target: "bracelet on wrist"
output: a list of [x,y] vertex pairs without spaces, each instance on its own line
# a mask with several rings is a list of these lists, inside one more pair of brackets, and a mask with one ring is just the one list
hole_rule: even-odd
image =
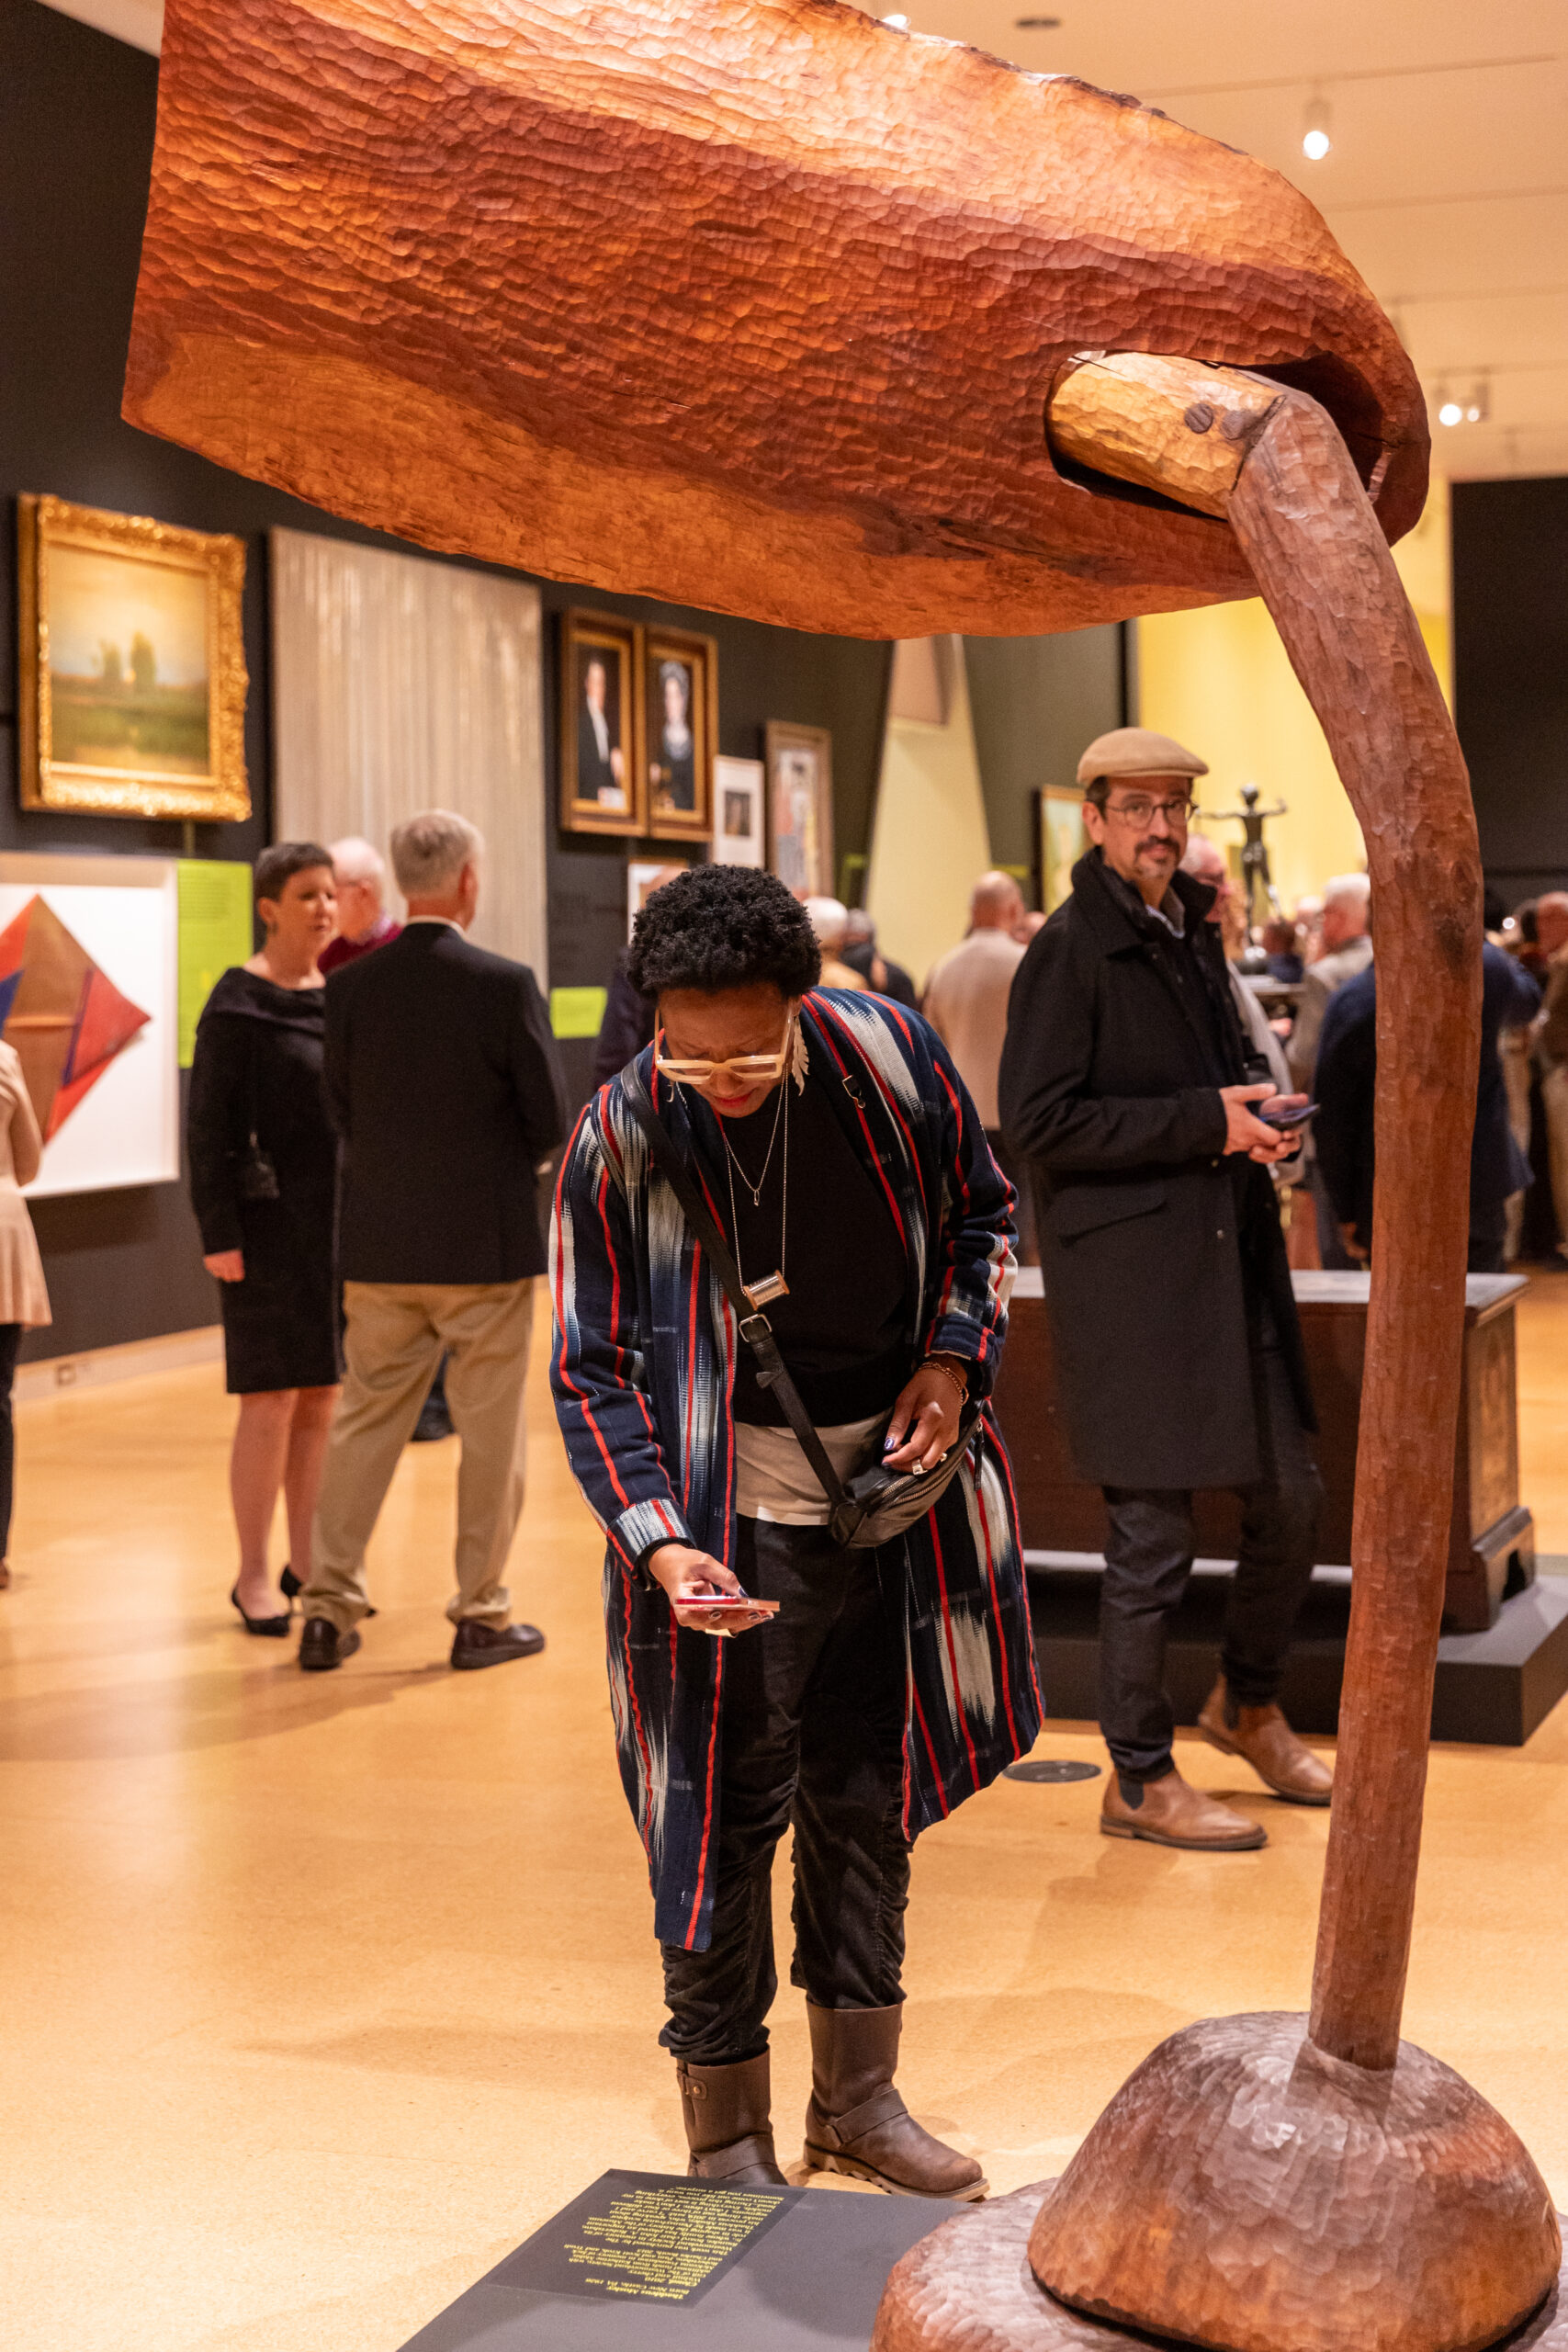
[[941,1356],[931,1355],[925,1360],[927,1368],[935,1369],[950,1380],[958,1391],[961,1405],[968,1400],[968,1388],[967,1376],[950,1360]]

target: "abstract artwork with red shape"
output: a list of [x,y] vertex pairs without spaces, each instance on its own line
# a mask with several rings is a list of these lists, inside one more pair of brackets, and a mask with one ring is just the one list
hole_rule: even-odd
[[118,1055],[152,1017],[117,988],[39,895],[35,894],[0,935],[0,1035],[17,1051],[30,1098],[45,1141],[54,1136]]

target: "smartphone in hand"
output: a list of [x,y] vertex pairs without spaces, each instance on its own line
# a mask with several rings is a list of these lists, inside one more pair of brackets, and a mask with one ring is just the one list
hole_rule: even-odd
[[1280,1132],[1295,1132],[1309,1124],[1321,1107],[1315,1102],[1310,1102],[1298,1109],[1259,1109],[1256,1114],[1263,1124]]

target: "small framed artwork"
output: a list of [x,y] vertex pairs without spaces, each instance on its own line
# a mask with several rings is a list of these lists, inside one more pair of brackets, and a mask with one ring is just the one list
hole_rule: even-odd
[[772,869],[797,898],[832,894],[834,884],[834,840],[830,734],[827,730],[784,722],[768,722],[765,731],[770,861]]
[[707,841],[713,830],[713,768],[717,736],[717,647],[714,639],[649,627],[643,632],[643,740],[647,763],[649,831],[656,839]]
[[637,915],[653,893],[672,878],[687,870],[685,863],[630,860],[627,866],[627,933],[628,943]]
[[247,678],[241,621],[245,555],[243,539],[72,504],[52,496],[23,496],[18,503],[19,549],[21,806],[100,815],[232,821],[250,815],[243,736]]
[[1083,821],[1083,795],[1078,791],[1047,786],[1036,795],[1038,808],[1038,856],[1041,888],[1041,908],[1048,915],[1070,895],[1072,869],[1089,846]]
[[764,793],[765,773],[762,762],[719,757],[714,763],[714,827],[710,853],[711,862],[761,867],[766,864]]
[[571,609],[561,619],[560,823],[566,831],[634,836],[646,832],[637,684],[642,632],[637,624],[617,616]]

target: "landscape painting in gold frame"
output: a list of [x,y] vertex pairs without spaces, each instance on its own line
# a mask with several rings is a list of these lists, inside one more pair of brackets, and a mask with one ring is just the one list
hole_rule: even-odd
[[243,540],[78,505],[42,494],[19,499],[21,801],[24,808],[114,816],[233,821],[251,814],[243,738],[247,678],[241,622],[245,556]]

